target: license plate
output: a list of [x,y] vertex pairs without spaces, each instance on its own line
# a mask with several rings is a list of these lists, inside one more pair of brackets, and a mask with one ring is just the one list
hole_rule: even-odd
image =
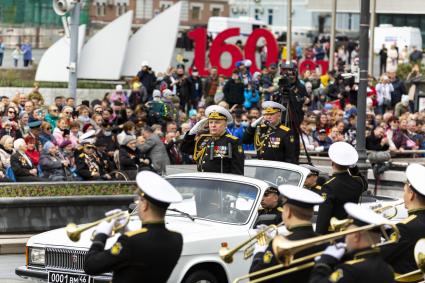
[[79,274],[56,272],[49,271],[48,274],[48,283],[93,283],[93,281],[91,277],[87,275]]

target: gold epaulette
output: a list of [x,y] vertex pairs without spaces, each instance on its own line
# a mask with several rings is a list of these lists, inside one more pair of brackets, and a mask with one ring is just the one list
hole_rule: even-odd
[[[395,281],[396,282],[418,282],[422,280],[423,280],[423,276],[421,272],[420,274],[414,274],[410,276],[404,277]],[[402,274],[394,273],[394,277],[398,277],[404,275]]]
[[146,228],[142,228],[134,231],[130,231],[125,233],[126,236],[130,237],[134,236],[138,234],[147,232],[149,230]]
[[323,184],[324,185],[328,184],[329,183],[335,179],[335,177],[332,178],[328,180],[328,181]]
[[319,190],[321,190],[322,187],[320,185],[316,185],[314,188],[314,189]]
[[260,127],[267,127],[267,125],[265,124],[261,124]]
[[83,154],[82,152],[79,156],[80,158],[84,158],[85,156],[84,152]]
[[358,258],[360,259],[356,259],[344,262],[346,264],[352,265],[355,264],[362,262],[366,259],[362,258]]
[[238,140],[238,138],[230,134],[226,134],[226,137],[228,137],[234,140]]
[[284,125],[280,125],[279,128],[287,132],[290,131],[290,128],[289,128]]
[[416,218],[418,216],[414,215],[410,215],[409,217],[399,222],[399,223],[404,224],[406,224],[410,222]]

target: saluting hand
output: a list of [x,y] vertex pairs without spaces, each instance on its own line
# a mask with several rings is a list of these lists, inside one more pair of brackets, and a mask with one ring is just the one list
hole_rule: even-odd
[[189,135],[194,135],[201,131],[205,126],[208,122],[208,118],[204,118],[202,119],[195,124],[193,128],[189,131]]
[[261,117],[255,120],[255,121],[251,123],[251,127],[255,128],[257,126],[264,120],[264,116],[261,116]]

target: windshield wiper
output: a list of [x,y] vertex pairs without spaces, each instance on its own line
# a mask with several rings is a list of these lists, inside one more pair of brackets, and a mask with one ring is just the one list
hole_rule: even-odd
[[195,221],[195,218],[191,216],[191,215],[187,213],[182,211],[175,208],[168,208],[167,210],[179,213],[179,214],[189,218],[191,221]]

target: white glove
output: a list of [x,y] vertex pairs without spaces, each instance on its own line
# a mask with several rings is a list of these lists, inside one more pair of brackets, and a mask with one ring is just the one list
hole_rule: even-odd
[[115,219],[108,222],[106,221],[102,221],[97,227],[95,233],[95,235],[102,234],[106,234],[109,238],[112,234],[112,230],[115,224]]
[[306,149],[309,151],[313,151],[315,149],[314,145],[306,145]]
[[190,135],[194,135],[196,134],[203,129],[208,122],[208,118],[204,118],[202,119],[196,123],[192,129],[190,129],[189,134]]
[[262,115],[261,117],[257,119],[253,122],[251,123],[251,127],[255,128],[255,127],[261,123],[264,119],[264,118]]
[[108,217],[112,215],[116,214],[120,212],[122,212],[122,210],[120,209],[115,209],[105,212],[105,216]]
[[323,152],[324,150],[324,146],[319,146],[315,148],[315,151],[318,152]]
[[336,245],[332,245],[327,247],[322,254],[325,255],[327,255],[335,258],[339,260],[342,258],[346,251],[346,244],[344,243],[337,243]]
[[[276,230],[272,230],[270,229],[266,232],[266,236],[270,239],[274,238],[276,235]],[[257,234],[264,230],[269,226],[264,224],[263,224],[256,226],[256,230]]]
[[[125,225],[127,221],[127,218],[124,214],[123,216],[119,218],[115,218],[115,223],[117,226],[121,226]],[[106,217],[108,217],[115,214],[122,212],[122,210],[118,209],[112,209],[114,210],[107,211],[105,214]],[[127,225],[122,228],[122,231],[127,232]]]
[[266,245],[260,245],[257,243],[256,242],[255,247],[253,252],[253,256],[254,255],[260,252],[264,253],[266,250],[268,246]]

